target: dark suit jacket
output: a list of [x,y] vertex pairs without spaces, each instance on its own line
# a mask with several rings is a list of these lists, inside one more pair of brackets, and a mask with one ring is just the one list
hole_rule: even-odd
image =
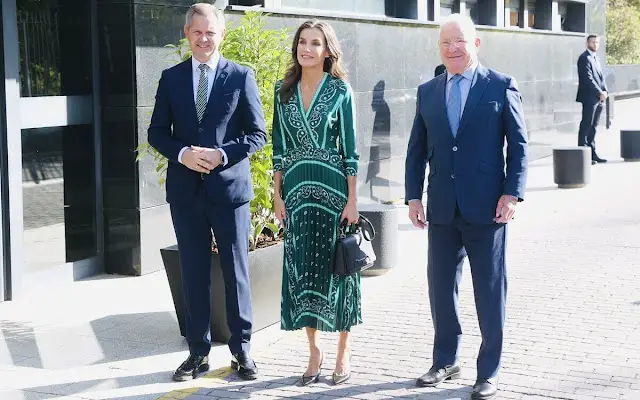
[[[447,224],[452,222],[457,204],[464,219],[471,224],[493,224],[497,203],[501,195],[508,194],[523,200],[526,183],[528,146],[526,128],[520,94],[513,78],[478,65],[476,82],[470,90],[461,120],[457,136],[453,137],[447,118],[445,95],[447,74],[442,74],[419,87],[417,94],[417,108],[407,152],[405,175],[405,200],[422,199],[426,167],[429,163],[427,195],[427,221],[438,224]],[[505,138],[507,142],[506,155],[506,164],[503,152]]]
[[600,102],[600,94],[603,92],[608,92],[607,86],[602,71],[598,69],[595,58],[587,50],[581,54],[577,62],[577,67],[579,79],[579,84],[576,99],[577,102],[592,104]]
[[437,66],[434,71],[434,77],[438,76],[446,72],[446,67],[443,65],[445,64],[441,64]]
[[[248,68],[229,61],[221,56],[207,107],[201,122],[198,122],[194,100],[191,59],[163,71],[158,87],[155,106],[148,131],[149,143],[169,160],[166,183],[167,202],[187,202],[193,199],[200,185],[204,185],[206,192],[213,203],[222,204],[242,203],[251,200],[254,196],[248,157],[266,144],[266,127],[259,94],[253,72]],[[177,157],[182,147],[192,145],[222,149],[227,153],[228,165],[218,166],[202,179],[201,174],[189,169],[178,161]]]

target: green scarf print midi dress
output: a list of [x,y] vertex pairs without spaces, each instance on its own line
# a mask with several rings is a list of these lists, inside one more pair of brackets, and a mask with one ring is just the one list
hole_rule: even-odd
[[282,171],[282,197],[285,203],[284,252],[281,309],[281,329],[286,330],[296,330],[305,327],[326,331],[349,331],[351,327],[362,322],[361,309],[360,275],[339,277],[332,274],[334,248],[339,230],[340,219],[348,197],[347,176],[357,176],[359,156],[356,147],[354,101],[350,86],[344,81],[325,73],[308,108],[305,112],[299,84],[295,88],[293,96],[284,104],[280,102],[279,93],[282,82],[276,83],[273,126],[273,162],[275,171]]

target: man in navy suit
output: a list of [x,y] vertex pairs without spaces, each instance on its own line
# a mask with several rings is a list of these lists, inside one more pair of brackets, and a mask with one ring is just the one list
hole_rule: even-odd
[[248,267],[248,247],[250,224],[249,200],[254,196],[248,156],[264,146],[266,139],[265,120],[255,79],[251,70],[224,59],[218,52],[225,30],[224,15],[211,4],[200,3],[189,7],[184,30],[193,54],[192,58],[163,72],[158,87],[154,111],[148,132],[150,144],[169,160],[166,182],[166,191],[179,248],[185,303],[185,327],[190,355],[174,374],[174,380],[182,381],[194,378],[209,369],[208,355],[210,350],[210,279],[212,230],[216,238],[226,290],[226,313],[231,336],[228,344],[232,354],[231,364],[244,379],[256,379],[258,370],[250,355],[250,341],[252,330],[252,313]]
[[579,129],[579,133],[578,146],[590,146],[592,154],[592,164],[608,162],[607,160],[599,157],[596,151],[595,138],[597,128],[603,108],[605,102],[608,96],[608,89],[604,77],[602,67],[596,54],[599,47],[599,37],[596,35],[589,35],[587,39],[587,49],[579,57],[577,63],[579,82],[576,101],[582,103],[582,118]]
[[[460,377],[458,353],[462,333],[458,313],[458,289],[465,257],[469,257],[476,305],[482,340],[477,362],[477,379],[472,391],[472,399],[491,399],[497,392],[497,376],[501,360],[507,284],[505,254],[507,223],[512,219],[518,202],[523,200],[527,168],[527,135],[520,94],[513,78],[484,67],[478,61],[477,52],[480,42],[473,23],[469,17],[453,14],[443,21],[440,28],[439,48],[446,72],[420,86],[417,92],[417,109],[408,146],[406,161],[405,192],[411,221],[418,229],[428,227],[428,287],[435,335],[432,368],[416,381],[419,386],[435,386],[447,379]],[[429,165],[426,216],[421,202],[427,164]],[[502,150],[506,139],[506,161]]]

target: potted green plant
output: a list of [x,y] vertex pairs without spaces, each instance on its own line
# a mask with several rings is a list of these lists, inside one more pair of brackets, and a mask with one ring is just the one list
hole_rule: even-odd
[[[274,104],[273,92],[276,81],[282,77],[289,57],[287,29],[266,29],[265,14],[258,10],[250,10],[243,15],[236,26],[229,26],[220,50],[225,58],[253,69],[260,94],[267,126],[267,144],[250,157],[252,179],[255,196],[250,203],[251,215],[251,229],[249,237],[249,269],[254,319],[254,332],[280,320],[280,306],[283,247],[280,227],[273,211],[273,179],[271,129]],[[212,317],[211,336],[213,341],[226,342],[230,335],[226,322],[224,283],[214,238],[212,245]],[[183,299],[178,246],[174,245],[161,250],[181,332],[184,337],[183,322]],[[164,185],[168,160],[145,141],[137,147],[137,161],[146,156],[153,157],[160,185]],[[187,60],[191,55],[187,39],[181,39],[178,44],[167,45],[180,62]]]

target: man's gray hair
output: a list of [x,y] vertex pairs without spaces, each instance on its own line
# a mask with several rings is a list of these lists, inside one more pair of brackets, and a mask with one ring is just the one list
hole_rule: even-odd
[[474,39],[477,37],[475,24],[472,19],[468,16],[457,13],[444,17],[440,22],[440,32],[444,26],[451,24],[457,24],[464,35],[469,39]]
[[185,26],[190,27],[192,23],[194,15],[207,16],[213,16],[216,21],[216,26],[223,29],[225,28],[225,18],[223,12],[212,4],[206,3],[196,3],[189,7],[189,8],[186,14]]

